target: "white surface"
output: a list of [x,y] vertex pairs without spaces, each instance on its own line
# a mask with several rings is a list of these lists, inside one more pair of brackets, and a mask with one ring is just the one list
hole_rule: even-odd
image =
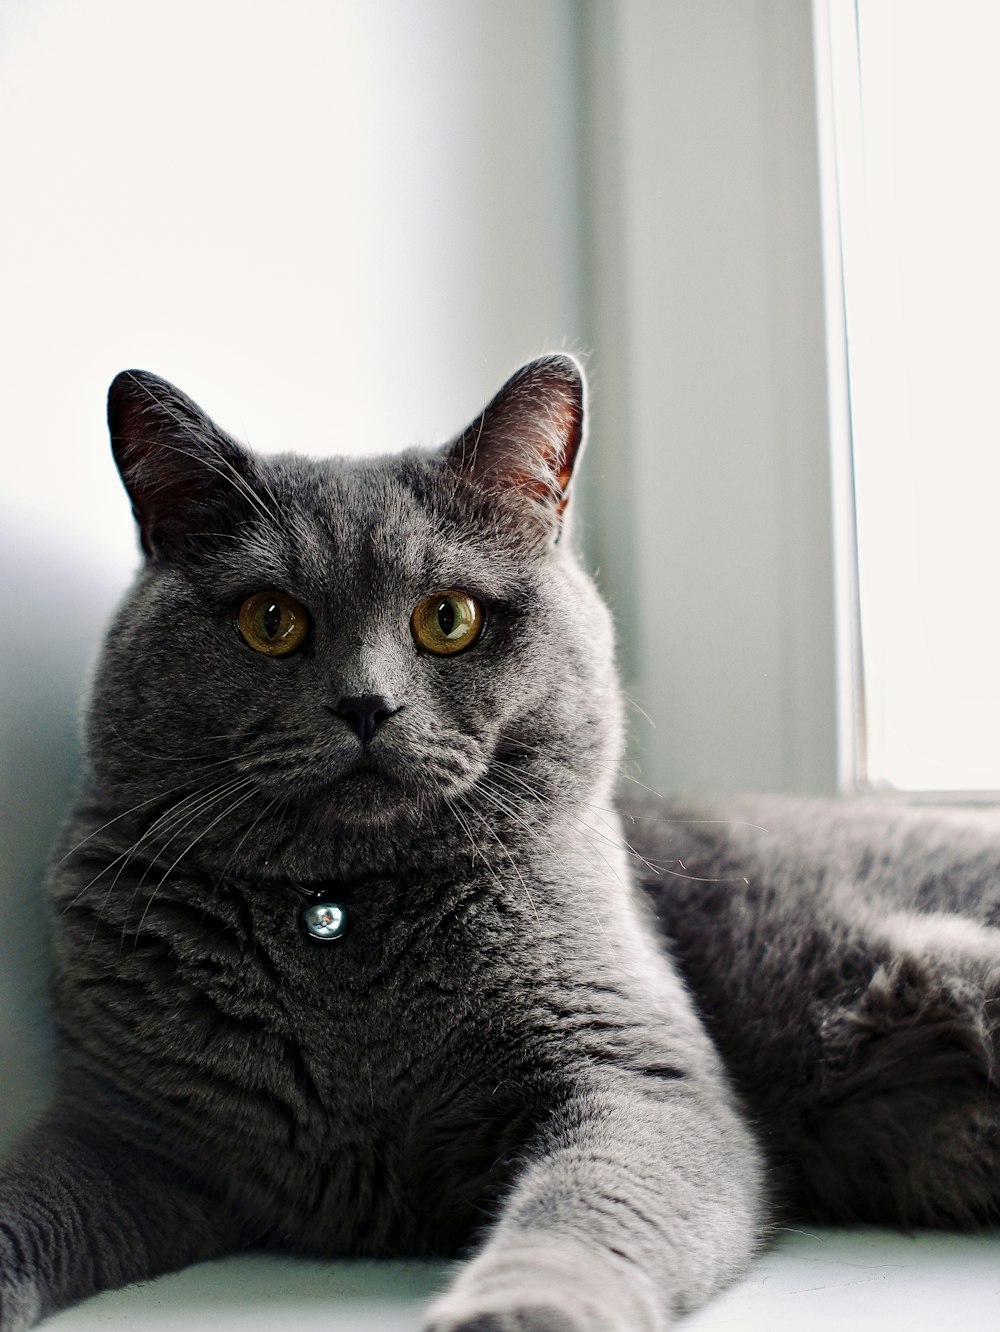
[[[992,1329],[1000,1322],[1000,1232],[975,1236],[924,1234],[913,1237],[882,1231],[786,1232],[772,1250],[758,1259],[747,1278],[680,1324],[691,1332],[890,1332],[947,1332],[951,1329]],[[448,1279],[445,1265],[410,1263],[321,1263],[252,1256],[211,1263],[123,1291],[106,1294],[53,1318],[47,1325],[65,1332],[97,1332],[106,1329],[133,1329],[137,1332],[174,1332],[178,1329],[241,1332],[280,1327],[302,1332],[417,1332],[424,1303]]]
[[903,1235],[888,1231],[818,1231],[788,1234],[773,1251],[760,1258],[747,1278],[683,1324],[693,1332],[808,1332],[947,1332],[951,1329],[993,1329],[1000,1323],[1000,1233],[969,1236],[946,1234]]

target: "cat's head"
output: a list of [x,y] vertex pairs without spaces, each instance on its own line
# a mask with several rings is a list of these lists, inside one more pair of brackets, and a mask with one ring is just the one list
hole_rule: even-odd
[[577,802],[605,796],[619,757],[620,721],[607,612],[564,537],[571,477],[583,442],[585,390],[580,367],[567,356],[548,356],[518,370],[470,427],[441,449],[359,460],[253,455],[222,431],[185,395],[153,374],[126,370],[110,387],[109,419],[116,462],[131,498],[145,556],[144,567],[109,632],[90,715],[90,756],[96,787],[114,802],[148,802],[149,817],[165,818],[178,852],[193,838],[192,857],[210,863],[231,860],[239,873],[322,875],[335,846],[399,848],[428,837],[469,836],[470,843],[556,818]]

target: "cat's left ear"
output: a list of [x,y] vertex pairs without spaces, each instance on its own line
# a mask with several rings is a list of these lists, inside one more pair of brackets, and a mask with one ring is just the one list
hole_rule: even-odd
[[503,499],[513,500],[522,513],[538,520],[557,538],[568,501],[571,478],[584,441],[586,388],[582,366],[570,355],[559,354],[542,357],[522,366],[505,384],[480,415],[449,448],[448,461],[459,473]]

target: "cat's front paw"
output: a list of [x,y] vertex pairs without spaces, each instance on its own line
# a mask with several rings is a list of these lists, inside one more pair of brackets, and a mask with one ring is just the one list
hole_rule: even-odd
[[37,1324],[41,1310],[41,1303],[36,1285],[32,1280],[8,1274],[0,1276],[0,1332],[25,1332]]
[[609,1252],[583,1251],[573,1244],[542,1240],[530,1249],[488,1246],[480,1256],[460,1271],[456,1284],[430,1307],[422,1332],[664,1332],[670,1321],[647,1276],[635,1265],[616,1260]]
[[471,1308],[465,1311],[434,1318],[424,1326],[424,1332],[589,1332],[589,1328],[574,1317],[572,1313],[551,1304],[524,1304],[517,1302],[505,1308],[477,1311]]

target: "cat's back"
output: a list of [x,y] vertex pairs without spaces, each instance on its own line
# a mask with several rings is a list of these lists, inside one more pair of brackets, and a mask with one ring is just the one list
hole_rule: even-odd
[[716,910],[746,902],[773,907],[776,916],[794,916],[799,902],[807,904],[810,914],[828,909],[837,915],[867,908],[960,913],[988,925],[1000,921],[1000,809],[990,806],[891,803],[877,798],[811,799],[776,796],[748,796],[679,800],[649,796],[624,802],[626,834],[636,852],[639,875],[660,909],[673,918],[686,911]]

